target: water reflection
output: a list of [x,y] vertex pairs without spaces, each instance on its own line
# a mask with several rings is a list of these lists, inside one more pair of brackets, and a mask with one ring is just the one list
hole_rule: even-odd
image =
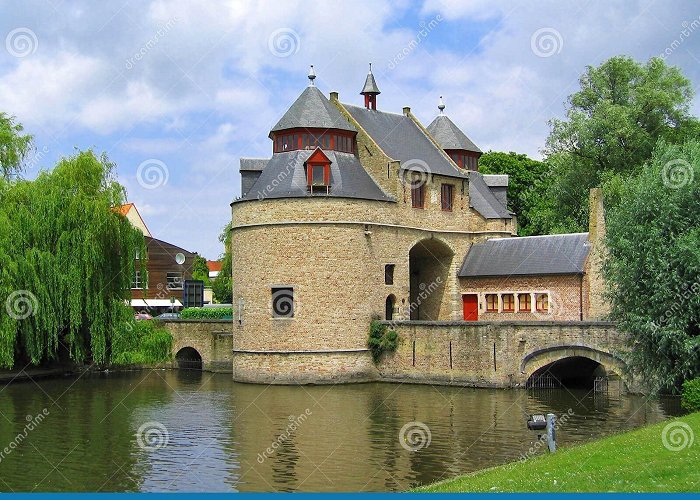
[[[7,491],[395,491],[518,459],[537,438],[524,427],[526,416],[531,413],[574,413],[560,428],[558,436],[561,447],[664,419],[666,413],[659,402],[636,396],[594,395],[586,391],[549,390],[527,391],[493,390],[390,384],[368,384],[341,386],[270,387],[233,383],[229,376],[191,371],[154,371],[99,375],[11,385],[0,391],[0,411],[4,417],[0,433],[0,444],[13,443],[24,428],[27,415],[35,415],[47,407],[50,415],[4,456],[0,456],[0,489]],[[407,450],[399,443],[399,433],[407,422],[424,422],[431,432],[430,446],[415,452]],[[166,440],[139,442],[139,429],[147,423],[167,432]]]

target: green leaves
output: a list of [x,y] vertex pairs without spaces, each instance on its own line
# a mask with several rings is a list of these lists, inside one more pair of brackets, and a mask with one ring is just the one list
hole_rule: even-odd
[[4,302],[12,291],[23,292],[35,297],[35,306],[30,315],[19,320],[7,317],[4,306],[0,312],[0,367],[13,367],[16,353],[36,364],[54,358],[61,344],[76,362],[91,361],[98,363],[106,362],[114,333],[132,315],[125,313],[137,249],[145,256],[144,235],[113,209],[125,201],[124,189],[113,178],[114,165],[104,156],[98,158],[91,150],[63,159],[51,172],[41,172],[34,181],[19,180],[4,184],[0,192],[0,225],[5,230],[0,233],[0,254],[3,264],[0,270],[0,299]]
[[21,172],[22,168],[22,163],[31,149],[33,139],[31,135],[22,134],[23,128],[21,124],[16,124],[13,117],[10,117],[4,113],[0,113],[0,178],[7,180]]
[[368,340],[368,346],[370,349],[375,363],[379,362],[383,354],[387,352],[393,352],[397,349],[399,340],[398,333],[393,330],[389,330],[387,326],[376,320],[373,320],[370,325],[370,330]]
[[677,388],[683,380],[700,375],[700,226],[697,215],[700,211],[700,141],[696,140],[680,146],[660,142],[650,161],[637,176],[617,184],[614,191],[620,202],[609,208],[607,215],[607,243],[609,255],[605,267],[612,307],[613,318],[619,322],[620,330],[630,333],[633,344],[628,361],[631,368],[645,378],[654,388]]
[[551,131],[544,150],[547,162],[551,167],[548,173],[549,179],[541,186],[545,189],[537,194],[540,200],[528,204],[527,216],[533,223],[529,234],[542,234],[566,231],[584,231],[588,223],[587,201],[590,188],[601,185],[605,179],[617,174],[625,177],[636,175],[651,154],[660,138],[674,144],[697,135],[699,125],[698,120],[687,113],[693,96],[692,84],[674,67],[669,67],[661,59],[653,58],[643,65],[628,57],[618,56],[608,60],[598,67],[589,66],[579,80],[580,90],[570,96],[566,119],[550,121]]
[[181,319],[222,319],[231,320],[233,316],[233,307],[211,307],[207,308],[201,307],[190,307],[182,310],[181,315]]

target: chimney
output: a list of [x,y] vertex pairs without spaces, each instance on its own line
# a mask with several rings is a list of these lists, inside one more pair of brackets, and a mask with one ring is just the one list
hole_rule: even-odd
[[369,72],[366,79],[363,89],[360,94],[365,96],[364,103],[366,108],[369,109],[376,110],[376,97],[381,93],[379,90],[371,70],[371,63],[369,63]]
[[330,101],[333,102],[337,102],[339,99],[339,94],[337,91],[334,91],[330,92]]
[[408,116],[410,114],[411,110],[411,108],[409,107],[403,107],[403,114],[404,116]]
[[605,290],[605,283],[603,273],[603,266],[607,252],[605,241],[606,230],[602,188],[597,187],[590,190],[589,195],[589,232],[588,239],[590,246],[589,254],[585,266],[585,273],[582,284],[582,292],[586,290],[588,295],[586,303],[584,319],[591,320],[599,320],[604,319],[610,314],[610,306],[604,294]]

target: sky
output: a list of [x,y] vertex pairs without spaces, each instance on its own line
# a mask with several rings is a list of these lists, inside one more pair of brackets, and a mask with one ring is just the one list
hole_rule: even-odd
[[[107,2],[56,0],[3,1],[0,5],[0,111],[13,115],[35,139],[36,150],[27,161],[28,179],[79,149],[106,153],[117,166],[117,175],[154,236],[214,260],[224,251],[218,237],[230,217],[230,202],[240,195],[239,157],[270,157],[273,148],[267,133],[307,85],[309,65],[314,64],[317,85],[322,92],[339,91],[341,102],[362,105],[361,89],[371,60],[379,88],[378,109],[397,112],[408,105],[425,126],[437,115],[438,96],[444,96],[447,114],[482,150],[513,151],[539,158],[549,131],[548,120],[565,115],[567,97],[578,89],[578,78],[588,65],[598,65],[611,56],[625,54],[643,62],[656,55],[681,68],[698,92],[700,83],[700,3],[693,1],[553,1],[507,2],[497,0],[347,1],[114,0]],[[690,111],[700,114],[697,98]]]

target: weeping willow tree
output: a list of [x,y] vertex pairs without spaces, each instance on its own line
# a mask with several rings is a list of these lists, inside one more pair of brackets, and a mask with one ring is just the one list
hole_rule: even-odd
[[124,302],[128,300],[136,253],[146,254],[143,235],[113,208],[125,202],[125,189],[114,179],[114,166],[105,155],[98,157],[91,150],[63,159],[51,172],[43,172],[34,180],[0,181],[0,319],[0,366],[10,368],[19,357],[36,364],[56,358],[60,345],[67,350],[74,361],[103,363],[109,359],[111,342],[114,332],[123,331],[134,317]]

